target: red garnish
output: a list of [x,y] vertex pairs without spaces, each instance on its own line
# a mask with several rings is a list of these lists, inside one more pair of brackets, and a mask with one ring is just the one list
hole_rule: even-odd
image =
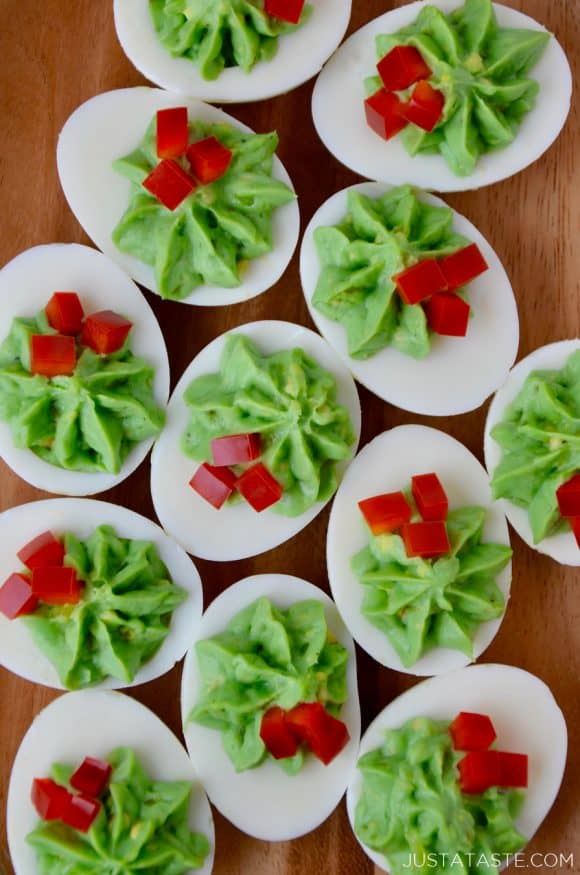
[[62,814],[60,819],[67,825],[81,832],[85,833],[89,830],[99,813],[101,806],[99,800],[82,795],[69,795],[68,804]]
[[211,448],[214,466],[226,466],[245,463],[254,460],[259,457],[261,450],[261,440],[260,435],[256,433],[250,434],[239,434],[216,438],[211,441]]
[[305,4],[305,0],[265,0],[264,9],[267,15],[293,24],[298,24]]
[[427,81],[423,80],[417,83],[411,95],[409,102],[403,105],[402,112],[405,119],[426,131],[432,131],[442,116],[445,102],[445,98],[442,92],[433,88]]
[[185,153],[188,145],[188,112],[187,107],[177,107],[158,110],[156,118],[156,139],[157,155],[161,158],[177,158]]
[[395,46],[377,65],[377,69],[386,89],[390,91],[400,91],[406,89],[419,80],[428,78],[432,72],[423,59],[419,51],[411,46]]
[[580,473],[577,473],[557,489],[556,494],[560,513],[562,517],[575,517],[580,516]]
[[412,509],[403,492],[394,492],[371,497],[358,502],[359,507],[366,521],[374,535],[379,535],[395,531],[411,519]]
[[45,310],[48,321],[52,328],[64,335],[76,335],[80,333],[84,316],[83,308],[78,295],[74,292],[55,292],[48,302]]
[[450,544],[445,523],[440,521],[408,523],[403,525],[401,533],[404,541],[408,557],[434,558],[448,553],[450,549]]
[[80,342],[102,355],[114,353],[122,348],[132,327],[132,322],[112,311],[107,310],[89,315],[84,323]]
[[429,521],[446,520],[448,512],[448,501],[447,496],[439,479],[435,473],[429,473],[427,474],[417,475],[412,477],[412,494],[418,510],[423,520]]
[[142,183],[143,187],[153,195],[166,207],[173,212],[196,188],[196,183],[182,168],[174,159],[163,159]]
[[403,104],[395,94],[387,91],[383,88],[366,99],[364,103],[366,120],[369,127],[385,140],[389,140],[407,126],[408,122],[402,115]]
[[45,567],[33,569],[32,578],[32,591],[39,600],[45,603],[54,605],[77,604],[81,598],[81,583],[77,578],[76,572],[73,568],[62,566],[58,567]]
[[47,531],[34,539],[24,546],[17,554],[18,558],[25,566],[31,570],[38,567],[55,566],[62,565],[64,559],[65,551],[64,545],[60,540],[56,538],[52,532]]
[[493,750],[472,750],[458,763],[459,781],[462,792],[470,794],[480,794],[492,787],[527,787],[528,756],[524,754],[517,754]]
[[476,244],[472,244],[451,255],[446,256],[439,261],[440,267],[447,281],[449,291],[455,290],[468,283],[484,272],[488,270],[488,266],[479,249]]
[[31,373],[49,377],[72,375],[76,366],[76,352],[75,341],[72,336],[59,335],[32,335],[31,340]]
[[469,751],[487,749],[496,740],[496,733],[491,720],[489,716],[470,712],[460,712],[450,726],[449,730],[453,740],[453,745],[456,750]]
[[263,716],[260,729],[260,736],[267,749],[275,759],[281,759],[294,756],[298,749],[298,742],[296,737],[291,731],[286,721],[286,713],[281,707],[271,707]]
[[66,788],[47,778],[41,779],[37,778],[33,780],[31,792],[31,800],[39,816],[46,821],[51,821],[61,819],[69,806],[71,795]]
[[576,516],[569,519],[570,524],[571,526],[572,532],[575,537],[578,547],[580,547],[580,516]]
[[435,294],[444,291],[447,287],[446,280],[439,266],[438,262],[433,259],[425,259],[393,276],[393,280],[403,301],[409,305],[414,305]]
[[462,337],[467,334],[470,312],[470,305],[455,293],[442,293],[434,296],[425,303],[425,311],[430,329],[439,335]]
[[82,763],[74,773],[70,779],[70,783],[73,788],[81,793],[91,797],[98,797],[103,793],[109,782],[112,771],[112,766],[107,762],[91,757],[86,757]]
[[232,151],[219,142],[216,137],[212,136],[189,145],[187,152],[187,156],[193,175],[203,184],[212,183],[224,175],[230,165],[233,155]]
[[528,756],[523,754],[500,751],[498,752],[499,762],[499,786],[507,788],[523,788],[528,786]]
[[283,488],[262,463],[258,463],[245,471],[236,482],[236,487],[250,505],[258,512],[262,511],[276,503],[282,498]]
[[236,488],[237,475],[226,467],[217,468],[204,462],[197,470],[190,482],[191,488],[218,510],[220,509]]
[[12,574],[4,583],[0,589],[0,612],[4,614],[10,621],[24,615],[33,613],[36,609],[38,604],[38,600],[33,592],[30,580],[22,574]]
[[345,724],[328,713],[320,702],[299,704],[286,713],[286,723],[294,735],[310,749],[312,753],[326,765],[327,765],[339,754],[349,741],[350,736]]

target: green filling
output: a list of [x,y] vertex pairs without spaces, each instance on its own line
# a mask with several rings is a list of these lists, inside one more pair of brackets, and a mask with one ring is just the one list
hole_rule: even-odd
[[100,526],[84,544],[71,534],[64,535],[65,553],[64,564],[75,569],[79,580],[84,582],[81,601],[76,605],[57,606],[41,604],[35,612],[20,619],[29,630],[35,643],[57,670],[61,683],[68,689],[84,688],[112,677],[124,683],[131,683],[139,669],[155,655],[167,637],[173,612],[187,598],[187,593],[173,583],[156,547],[152,542],[122,539],[111,526]]
[[430,351],[431,339],[424,310],[420,304],[408,305],[401,300],[391,277],[422,259],[439,258],[454,253],[472,242],[452,231],[453,212],[450,208],[433,206],[418,199],[410,186],[404,185],[393,189],[374,200],[354,190],[348,191],[348,212],[339,225],[328,227],[319,227],[313,232],[321,269],[313,300],[314,305],[324,316],[343,325],[347,335],[349,355],[357,359],[368,358],[388,346],[393,346],[401,352],[416,358],[424,358]]
[[[259,734],[263,714],[274,705],[288,710],[302,702],[320,701],[333,716],[339,716],[340,707],[347,699],[346,669],[348,658],[348,651],[333,639],[328,630],[323,604],[314,600],[299,601],[286,610],[278,609],[264,596],[237,614],[229,623],[224,632],[209,639],[196,642],[196,652],[202,688],[201,698],[187,719],[220,732],[224,749],[238,773],[257,766],[270,757]],[[294,757],[276,760],[289,775],[297,774],[303,765],[304,755],[301,750]]]
[[128,341],[121,350],[110,355],[99,355],[86,347],[78,347],[78,361],[73,375],[48,378],[30,373],[30,347],[32,334],[55,334],[42,311],[36,318],[15,318],[10,333],[0,347],[0,419],[10,425],[15,446],[29,449],[47,463],[72,471],[118,473],[131,450],[139,443],[158,435],[165,421],[164,411],[157,407],[153,394],[154,369],[143,359],[132,354]]
[[264,10],[263,0],[150,0],[149,6],[155,29],[161,42],[173,57],[187,58],[197,65],[203,78],[207,80],[216,80],[225,68],[238,67],[249,73],[257,62],[271,60],[276,54],[280,36],[294,31],[308,19],[312,7],[304,7],[298,26],[270,17]]
[[226,339],[218,373],[203,375],[192,382],[183,396],[190,412],[189,424],[182,437],[182,451],[199,462],[211,462],[211,440],[222,436],[246,433],[260,433],[262,441],[262,462],[283,487],[284,495],[271,509],[286,516],[298,516],[317,502],[329,499],[337,488],[336,463],[350,458],[355,436],[347,409],[336,402],[336,379],[300,349],[285,350],[269,355],[262,355],[246,336],[233,334]]
[[[118,748],[106,758],[113,768],[110,784],[101,800],[102,809],[86,835],[59,822],[41,822],[27,837],[27,842],[36,850],[38,875],[141,875],[182,875],[202,867],[211,847],[205,835],[191,831],[189,824],[189,813],[192,784],[188,781],[165,782],[151,780],[131,748]],[[71,790],[69,782],[75,768],[56,763],[51,770],[53,780]]]
[[492,490],[495,498],[504,498],[527,510],[535,544],[549,536],[568,529],[570,523],[560,517],[556,492],[560,486],[580,471],[580,349],[572,353],[561,370],[535,371],[529,374],[517,396],[506,410],[503,419],[491,430],[491,436],[502,448],[502,458],[492,475]]
[[406,668],[412,666],[429,650],[438,647],[456,649],[473,658],[473,638],[480,624],[501,616],[505,606],[505,599],[495,580],[496,575],[506,566],[512,555],[511,547],[494,543],[481,543],[486,511],[480,507],[465,507],[450,512],[447,521],[447,529],[451,546],[450,554],[434,560],[408,557],[403,540],[398,534],[372,535],[369,531],[369,545],[352,558],[351,562],[354,573],[366,590],[362,607],[362,614],[386,635]]
[[[428,5],[423,8],[414,23],[393,34],[378,36],[376,40],[377,55],[380,60],[394,47],[400,45],[414,46],[432,71],[429,83],[445,95],[444,111],[441,119],[432,132],[427,132],[412,124],[408,125],[401,134],[404,145],[410,155],[436,153],[442,155],[452,172],[459,176],[470,176],[482,155],[509,144],[515,137],[522,119],[534,107],[539,88],[538,82],[526,76],[541,58],[551,35],[544,31],[499,27],[491,0],[466,0],[464,5],[448,15],[443,14],[437,7]],[[371,94],[383,86],[379,76],[373,76],[366,80],[367,91]]]
[[521,849],[527,841],[513,823],[521,808],[524,794],[517,791],[492,788],[480,795],[465,795],[459,789],[457,763],[465,755],[453,749],[447,722],[415,717],[399,729],[387,730],[382,746],[363,755],[358,764],[362,777],[362,790],[355,812],[355,832],[364,845],[385,855],[391,875],[403,875],[407,872],[458,873],[464,875],[496,873],[509,855]]
[[286,184],[272,177],[273,157],[278,144],[277,133],[263,134],[245,133],[227,123],[209,124],[200,121],[190,124],[190,143],[213,135],[234,154],[225,174],[213,183],[198,187],[172,212],[143,187],[142,183],[159,162],[156,150],[156,123],[153,119],[138,149],[115,161],[112,168],[131,181],[131,200],[127,210],[113,231],[112,238],[118,249],[153,267],[161,297],[176,300],[185,298],[203,283],[223,288],[240,286],[245,262],[272,251],[272,215],[275,209],[295,199],[294,193]]

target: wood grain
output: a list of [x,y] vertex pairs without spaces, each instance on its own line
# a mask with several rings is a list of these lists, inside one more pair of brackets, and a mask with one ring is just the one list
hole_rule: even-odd
[[[58,183],[55,160],[56,136],[68,116],[79,104],[102,91],[141,84],[143,80],[122,53],[114,32],[111,0],[2,0],[0,41],[1,74],[0,176],[2,188],[1,265],[29,246],[55,241],[89,242],[68,209]],[[495,247],[511,278],[520,307],[521,335],[520,357],[546,343],[580,333],[580,247],[578,241],[580,205],[580,172],[578,168],[578,96],[561,138],[539,162],[510,180],[476,192],[448,197],[449,203],[471,219]],[[576,804],[580,766],[580,710],[579,701],[580,607],[578,574],[530,550],[514,535],[514,576],[511,602],[502,628],[483,660],[519,665],[546,680],[565,712],[570,734],[570,752],[565,782],[554,808],[529,847],[530,852],[576,853],[575,871],[580,871],[580,814]],[[217,814],[216,875],[297,875],[310,871],[340,875],[369,875],[376,871],[355,842],[342,805],[315,833],[291,843],[264,844],[244,836]],[[359,179],[328,155],[316,135],[310,118],[311,82],[288,95],[270,101],[232,108],[235,115],[258,131],[277,129],[281,140],[279,152],[299,192],[303,226],[326,197]],[[259,318],[277,318],[310,324],[300,289],[296,257],[281,281],[270,292],[247,303],[226,308],[203,309],[162,302],[148,293],[170,349],[173,384],[199,349],[225,329]],[[276,571],[298,574],[327,590],[324,544],[328,513],[324,513],[292,542],[255,559],[222,565],[199,561],[207,603],[233,582],[250,573]],[[0,873],[11,873],[4,828],[5,802],[11,764],[21,739],[34,716],[56,695],[0,670]],[[361,389],[363,408],[363,444],[386,428],[402,423],[423,422],[443,429],[465,443],[481,459],[485,409],[452,419],[415,417],[393,408]],[[574,0],[503,0],[537,18],[555,32],[579,70],[580,4]],[[360,652],[359,679],[365,726],[388,701],[413,683],[408,677],[384,669]],[[131,692],[179,732],[178,689],[181,669],[177,667],[170,675]],[[146,462],[129,480],[103,497],[153,517]],[[0,510],[43,497],[0,463]],[[351,30],[399,3],[382,0],[354,0]]]

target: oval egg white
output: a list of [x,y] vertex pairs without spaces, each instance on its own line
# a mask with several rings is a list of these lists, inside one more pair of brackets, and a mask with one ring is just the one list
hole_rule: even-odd
[[[97,685],[97,690],[134,686],[148,682],[168,672],[184,655],[202,615],[203,597],[200,576],[190,557],[153,522],[138,514],[123,507],[105,502],[86,499],[50,499],[21,505],[6,511],[0,515],[0,583],[23,568],[16,554],[29,541],[48,530],[59,536],[68,531],[85,541],[99,525],[111,525],[121,538],[153,541],[174,582],[188,592],[188,598],[174,610],[169,633],[159,651],[137,673],[132,683],[126,684],[116,679],[110,678]],[[59,689],[64,689],[52,664],[35,645],[26,627],[17,620],[9,620],[0,612],[0,665],[31,682]]]
[[[539,348],[518,363],[510,373],[505,383],[496,394],[490,406],[485,426],[484,449],[486,467],[491,478],[502,457],[501,447],[491,438],[491,429],[503,419],[507,407],[512,403],[522,387],[528,375],[535,370],[554,370],[562,368],[571,354],[580,347],[580,339],[571,339],[550,344]],[[550,536],[535,545],[526,510],[505,499],[500,499],[496,502],[502,509],[512,526],[529,547],[552,558],[563,565],[580,566],[580,551],[572,531],[563,532]]]
[[[129,205],[131,183],[113,170],[112,162],[136,149],[157,111],[162,108],[188,106],[190,120],[199,119],[209,123],[227,123],[246,132],[251,132],[249,128],[222,111],[195,99],[148,87],[135,87],[100,94],[78,107],[64,125],[58,141],[57,162],[60,181],[71,210],[95,244],[137,282],[154,292],[159,293],[153,267],[118,250],[111,239],[113,230]],[[229,305],[247,300],[265,291],[275,284],[287,267],[297,244],[300,220],[297,201],[293,201],[277,209],[272,218],[272,251],[249,262],[241,286],[229,289],[200,285],[183,303],[205,306]],[[274,157],[273,176],[293,188],[291,180],[279,159]]]
[[[480,406],[504,381],[516,357],[519,340],[519,322],[516,304],[510,282],[498,256],[484,237],[466,218],[454,211],[453,228],[478,246],[490,268],[469,284],[467,297],[472,309],[466,337],[447,337],[431,334],[431,350],[425,359],[415,359],[389,346],[367,359],[356,359],[349,356],[346,331],[341,323],[332,321],[317,310],[311,302],[320,276],[320,265],[313,235],[317,227],[336,225],[343,221],[347,211],[347,196],[351,189],[371,198],[378,198],[392,187],[381,183],[368,182],[355,185],[334,194],[317,211],[306,229],[302,243],[300,258],[301,283],[310,314],[320,332],[343,359],[357,380],[385,401],[414,413],[437,416],[447,416],[468,412]],[[422,192],[421,199],[434,206],[449,206],[440,199]]]
[[222,632],[232,617],[260,597],[267,597],[278,607],[284,609],[296,602],[306,599],[315,599],[323,603],[329,628],[338,640],[349,652],[347,675],[349,697],[341,711],[340,718],[347,724],[351,740],[330,765],[326,766],[309,754],[299,775],[289,776],[273,761],[266,761],[256,768],[237,773],[224,750],[219,732],[186,720],[200,693],[200,681],[193,643],[185,661],[182,685],[182,715],[186,743],[194,766],[212,802],[228,820],[245,833],[265,841],[281,841],[296,838],[313,830],[328,817],[342,798],[356,759],[360,734],[360,715],[357,686],[356,659],[353,642],[330,598],[317,587],[299,578],[282,574],[265,574],[245,578],[227,589],[208,608],[198,629],[196,640],[202,640]]
[[[189,483],[199,463],[183,454],[180,448],[181,437],[188,424],[189,412],[182,396],[193,379],[219,370],[219,364],[226,337],[231,333],[246,335],[262,353],[271,354],[280,350],[299,347],[335,376],[337,387],[337,400],[349,410],[356,438],[352,450],[354,456],[360,433],[361,411],[355,384],[347,370],[327,343],[312,331],[296,324],[279,321],[265,320],[239,326],[215,339],[196,356],[184,373],[173,393],[168,407],[167,424],[154,449],[151,467],[151,489],[155,510],[162,525],[187,551],[202,558],[214,561],[227,561],[250,557],[269,550],[294,536],[314,519],[326,504],[320,501],[308,511],[296,517],[283,516],[269,509],[257,514],[246,502],[226,504],[218,511],[191,489]],[[349,461],[336,465],[339,477],[344,473]]]
[[[312,99],[312,111],[315,126],[320,137],[331,153],[346,166],[362,176],[391,183],[410,183],[419,187],[443,192],[470,190],[500,181],[520,171],[539,158],[549,147],[560,133],[569,112],[572,83],[570,67],[565,54],[555,37],[551,39],[543,55],[530,74],[541,86],[535,107],[524,119],[513,142],[506,147],[482,156],[473,173],[465,177],[455,176],[440,154],[409,156],[397,136],[386,142],[366,124],[364,108],[364,79],[376,71],[375,36],[392,33],[412,23],[428,0],[421,0],[390,11],[368,23],[351,36],[328,62],[317,80]],[[493,3],[499,26],[545,30],[538,22],[517,10]],[[462,4],[459,0],[436,0],[435,6],[447,14]]]
[[112,691],[81,691],[64,695],[52,702],[37,716],[23,739],[13,765],[8,794],[7,825],[9,848],[16,875],[30,875],[37,871],[35,851],[24,839],[37,825],[39,818],[30,800],[30,790],[34,778],[48,776],[55,762],[77,765],[87,756],[105,758],[118,747],[125,746],[133,748],[142,764],[152,777],[161,781],[189,781],[194,785],[189,812],[189,824],[192,830],[203,833],[210,841],[210,851],[203,867],[194,871],[196,875],[210,875],[213,865],[215,845],[214,826],[210,806],[185,750],[167,726],[151,710],[129,697]]
[[[133,323],[130,346],[135,355],[143,357],[155,370],[153,389],[156,403],[164,409],[169,395],[169,362],[164,339],[154,314],[141,292],[120,268],[101,253],[87,246],[56,243],[34,247],[18,255],[0,271],[0,297],[3,303],[0,313],[0,343],[8,335],[14,317],[33,317],[44,308],[55,291],[77,291],[86,314],[109,309],[120,313]],[[125,480],[144,460],[153,444],[153,439],[139,443],[129,454],[118,474],[83,472],[65,470],[40,459],[30,449],[15,448],[8,423],[0,422],[0,456],[21,477],[36,488],[57,494],[83,496],[106,491]]]
[[[361,612],[365,589],[359,582],[351,567],[351,558],[368,544],[368,530],[358,506],[360,500],[376,495],[408,488],[413,475],[433,472],[437,473],[448,496],[450,509],[476,505],[486,507],[487,513],[484,530],[484,540],[509,545],[508,527],[502,510],[492,501],[488,478],[484,468],[463,444],[441,431],[418,425],[404,425],[387,431],[375,438],[361,450],[345,475],[332,505],[327,538],[327,568],[332,595],[345,624],[359,645],[378,662],[393,670],[421,676],[438,674],[461,668],[471,661],[463,652],[446,648],[437,648],[427,652],[411,667],[405,668],[385,633],[370,622]],[[473,659],[479,657],[496,635],[503,619],[503,615],[498,619],[482,623],[475,632]],[[508,604],[510,594],[511,567],[511,562],[495,578]]]
[[[559,791],[566,763],[567,745],[567,731],[564,717],[548,686],[534,675],[519,668],[497,664],[485,664],[466,668],[421,682],[395,699],[373,721],[362,738],[359,757],[382,744],[385,730],[399,728],[408,720],[417,717],[452,721],[461,710],[490,715],[496,731],[498,749],[526,753],[529,758],[529,783],[522,809],[515,819],[515,827],[530,840],[548,813]],[[347,792],[347,809],[350,822],[354,832],[355,812],[362,788],[361,773],[355,768]],[[360,843],[367,856],[378,866],[388,872],[385,856]]]

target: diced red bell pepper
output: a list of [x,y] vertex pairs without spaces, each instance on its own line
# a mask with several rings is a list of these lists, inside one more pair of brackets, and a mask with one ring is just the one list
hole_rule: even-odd
[[32,590],[35,596],[43,603],[54,605],[77,604],[81,598],[81,583],[77,578],[75,569],[68,567],[62,566],[58,567],[47,567],[35,568],[32,574]]
[[254,460],[259,457],[261,450],[261,436],[257,433],[245,434],[232,435],[216,438],[211,441],[211,447],[213,460],[213,464],[218,467],[245,463]]
[[437,334],[448,336],[464,337],[467,333],[470,314],[470,305],[455,293],[441,293],[434,296],[424,304],[429,328]]
[[83,794],[95,798],[101,795],[108,785],[112,772],[112,766],[105,761],[90,757],[86,757],[82,763],[74,773],[70,779],[70,783],[73,788]]
[[450,552],[450,544],[445,523],[441,521],[428,521],[403,524],[401,533],[404,541],[408,557],[434,558]]
[[153,195],[167,208],[173,212],[196,188],[196,181],[173,159],[163,159],[153,170],[142,183],[143,187]]
[[70,795],[67,806],[62,814],[61,819],[65,824],[81,832],[86,833],[91,827],[99,813],[102,804],[96,799],[83,795]]
[[489,716],[470,712],[460,712],[450,725],[449,730],[453,740],[453,745],[456,750],[465,751],[481,750],[489,748],[496,738],[496,733],[491,720]]
[[32,335],[31,340],[31,373],[49,377],[72,375],[76,366],[76,349],[74,337],[57,334],[58,335]]
[[12,574],[4,583],[0,589],[0,611],[10,620],[32,613],[36,610],[38,604],[38,600],[33,592],[30,580],[22,574]]
[[76,335],[80,333],[84,316],[83,308],[78,295],[74,292],[55,292],[50,299],[45,310],[48,321],[52,328],[64,335]]
[[427,474],[412,476],[412,494],[418,510],[423,520],[429,521],[446,520],[448,512],[448,498],[438,477],[435,473],[429,473]]
[[439,265],[447,281],[448,291],[453,291],[467,284],[483,273],[488,270],[488,265],[476,244],[471,244],[453,254],[446,256],[439,261]]
[[190,482],[190,487],[215,508],[219,510],[234,491],[236,487],[237,475],[227,467],[217,468],[204,462],[197,470]]
[[495,750],[472,750],[458,762],[459,782],[462,792],[470,794],[481,794],[491,787],[499,786],[500,775],[499,758],[499,752]]
[[306,0],[265,0],[264,9],[267,15],[293,24],[299,23]]
[[225,175],[234,154],[215,137],[211,136],[190,145],[187,150],[187,156],[193,174],[199,182],[205,185],[213,182]]
[[359,507],[373,534],[378,535],[395,531],[411,519],[412,509],[403,492],[394,492],[375,496],[358,502]]
[[46,821],[54,821],[62,818],[69,806],[71,795],[68,790],[51,779],[47,778],[41,779],[37,778],[33,780],[31,792],[31,800],[39,816]]
[[177,158],[185,154],[188,144],[189,133],[188,128],[188,107],[173,107],[159,110],[156,117],[156,141],[157,155],[163,159]]
[[577,473],[557,489],[556,494],[560,513],[562,517],[573,517],[580,516],[580,473]]
[[56,538],[52,532],[47,531],[35,538],[23,547],[17,554],[18,558],[25,566],[31,570],[38,567],[55,566],[62,565],[65,554],[65,549],[63,544],[60,540]]
[[524,788],[528,786],[528,756],[523,754],[500,751],[498,752],[499,762],[499,786],[506,788]]
[[122,348],[133,326],[131,321],[112,311],[108,310],[89,315],[84,323],[80,342],[102,355],[111,354]]
[[343,750],[350,738],[348,730],[345,724],[328,713],[320,702],[299,704],[286,713],[287,724],[295,736],[308,747],[315,756],[327,765]]
[[389,140],[407,126],[408,122],[402,115],[403,104],[396,95],[383,89],[376,92],[364,101],[366,121],[369,127],[385,140]]
[[279,501],[283,493],[283,488],[262,463],[258,463],[245,471],[236,482],[236,487],[246,500],[257,512],[261,512]]
[[424,130],[429,132],[433,130],[442,116],[445,102],[445,98],[442,92],[433,88],[426,80],[420,80],[415,87],[408,102],[402,105],[402,114],[407,121],[412,123]]
[[580,516],[576,516],[569,519],[573,535],[574,535],[578,546],[580,549]]
[[447,288],[447,283],[436,259],[425,259],[393,276],[392,278],[403,301],[409,305],[414,305],[433,295],[443,291]]
[[400,91],[406,89],[419,80],[428,78],[432,72],[417,49],[411,46],[396,46],[378,62],[377,69],[385,87],[389,91]]
[[267,749],[275,759],[281,759],[294,756],[298,749],[298,742],[296,737],[291,731],[286,721],[286,712],[281,708],[275,706],[266,711],[262,719],[260,730],[260,736]]

